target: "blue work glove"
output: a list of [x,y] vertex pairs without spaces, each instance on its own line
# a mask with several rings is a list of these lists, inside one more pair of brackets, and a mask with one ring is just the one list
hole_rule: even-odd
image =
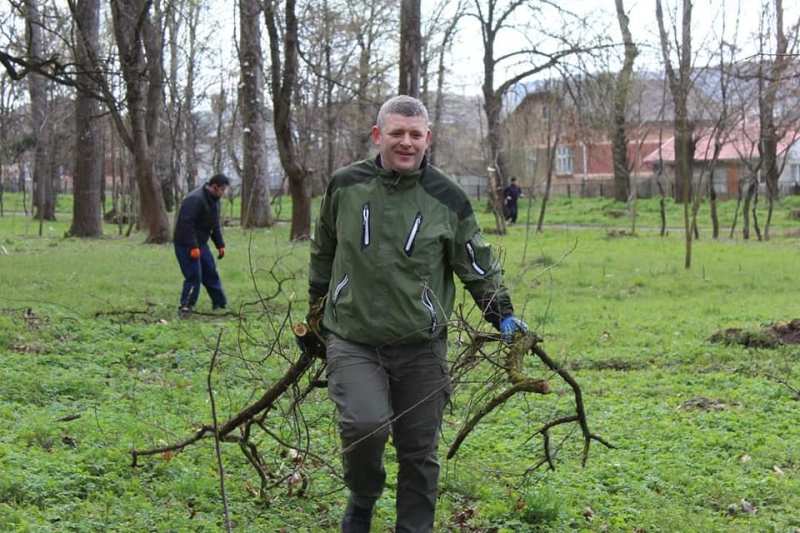
[[500,327],[501,337],[504,342],[509,343],[512,341],[513,337],[516,332],[525,333],[528,331],[528,327],[526,323],[512,315],[510,315],[503,318],[500,323]]

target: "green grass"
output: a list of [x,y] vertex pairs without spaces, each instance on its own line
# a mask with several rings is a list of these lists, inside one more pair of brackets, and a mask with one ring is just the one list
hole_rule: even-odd
[[[755,328],[774,321],[800,317],[800,302],[796,295],[798,241],[782,236],[799,226],[787,217],[796,201],[785,199],[776,215],[776,235],[770,242],[708,239],[707,225],[695,246],[693,269],[683,270],[683,233],[674,230],[664,239],[645,231],[637,237],[608,238],[606,228],[626,228],[627,221],[603,216],[603,211],[622,208],[605,200],[555,200],[550,207],[549,223],[601,226],[532,232],[523,264],[525,227],[514,226],[507,237],[488,237],[504,250],[506,278],[518,311],[545,339],[546,351],[570,369],[583,388],[591,429],[616,444],[614,451],[593,444],[587,468],[580,468],[580,444],[573,433],[559,454],[557,470],[521,475],[540,458],[541,441],[527,438],[552,410],[569,408],[569,396],[555,395],[516,400],[486,419],[464,445],[454,461],[443,461],[437,531],[457,531],[459,519],[474,530],[523,531],[792,531],[800,526],[800,433],[796,418],[800,404],[788,388],[767,377],[776,375],[800,389],[800,348],[765,350],[708,343],[709,335],[725,327]],[[175,441],[210,418],[205,378],[217,333],[223,330],[221,367],[215,375],[217,405],[224,415],[249,402],[283,367],[274,356],[266,367],[255,365],[275,333],[259,307],[245,307],[245,324],[254,338],[238,337],[240,322],[228,317],[175,318],[180,278],[171,246],[142,246],[143,236],[117,237],[115,227],[107,228],[107,238],[91,241],[61,238],[70,222],[66,213],[37,236],[38,224],[20,216],[0,218],[0,424],[0,531],[219,531],[222,511],[212,445],[207,441],[173,457],[152,457],[131,469],[129,449]],[[235,444],[222,447],[232,515],[240,531],[334,531],[345,500],[338,481],[319,463],[310,463],[312,497],[289,496],[285,485],[273,490],[267,503],[252,495],[258,479]],[[228,254],[219,266],[233,307],[256,300],[248,262],[249,242],[255,278],[262,294],[271,294],[277,285],[268,270],[279,255],[284,294],[267,308],[273,318],[303,318],[308,244],[287,244],[288,226],[250,232],[227,228]],[[321,390],[311,394],[308,416],[313,447],[335,464],[337,441],[330,403]],[[442,445],[445,449],[459,428],[469,391],[462,386],[446,419]],[[374,531],[385,531],[393,522],[391,487],[379,503]],[[681,409],[684,401],[703,396],[726,405],[719,411]],[[657,205],[639,201],[640,226],[658,226]],[[286,470],[288,460],[265,442],[263,450],[276,474]],[[759,509],[753,514],[727,512],[744,498]],[[394,487],[393,450],[388,450],[389,484]],[[670,226],[679,226],[678,206],[670,205]],[[570,435],[568,427],[553,433],[554,443]],[[208,296],[201,295],[200,311],[210,311]],[[492,218],[481,212],[481,225],[489,227]],[[273,417],[276,431],[287,428]]]

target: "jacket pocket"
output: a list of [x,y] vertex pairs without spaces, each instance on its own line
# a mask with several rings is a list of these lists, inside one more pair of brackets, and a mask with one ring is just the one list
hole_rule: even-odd
[[438,324],[437,314],[431,289],[426,285],[422,288],[421,301],[423,305],[428,312],[430,321],[430,330],[431,334],[435,334]]
[[340,281],[336,285],[333,292],[332,299],[332,311],[335,318],[337,314],[336,306],[345,288],[349,285],[350,279],[347,273],[345,273]]
[[423,219],[421,212],[418,212],[415,217],[406,239],[404,247],[404,251],[406,255],[410,257],[412,255],[415,242],[421,226]]
[[366,248],[370,245],[371,240],[370,223],[370,206],[368,202],[362,206],[362,225],[361,242],[361,246],[362,250]]

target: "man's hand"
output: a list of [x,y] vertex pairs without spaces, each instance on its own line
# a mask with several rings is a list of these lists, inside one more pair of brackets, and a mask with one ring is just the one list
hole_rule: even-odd
[[225,254],[225,247],[222,247],[218,248],[218,257],[216,258],[220,259],[224,258]]
[[195,260],[199,260],[201,255],[201,252],[199,247],[195,247],[190,249],[190,255],[191,259]]
[[501,337],[504,343],[510,343],[513,339],[515,333],[525,333],[528,331],[528,327],[526,323],[512,315],[508,315],[500,321],[500,327]]

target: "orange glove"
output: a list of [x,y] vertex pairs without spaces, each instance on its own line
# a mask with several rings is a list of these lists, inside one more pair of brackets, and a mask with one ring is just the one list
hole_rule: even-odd
[[224,247],[220,247],[219,249],[218,247],[218,259],[220,259],[224,258],[225,254],[225,249]]
[[191,259],[195,260],[199,260],[200,259],[201,253],[200,248],[196,247],[190,250],[190,255]]

